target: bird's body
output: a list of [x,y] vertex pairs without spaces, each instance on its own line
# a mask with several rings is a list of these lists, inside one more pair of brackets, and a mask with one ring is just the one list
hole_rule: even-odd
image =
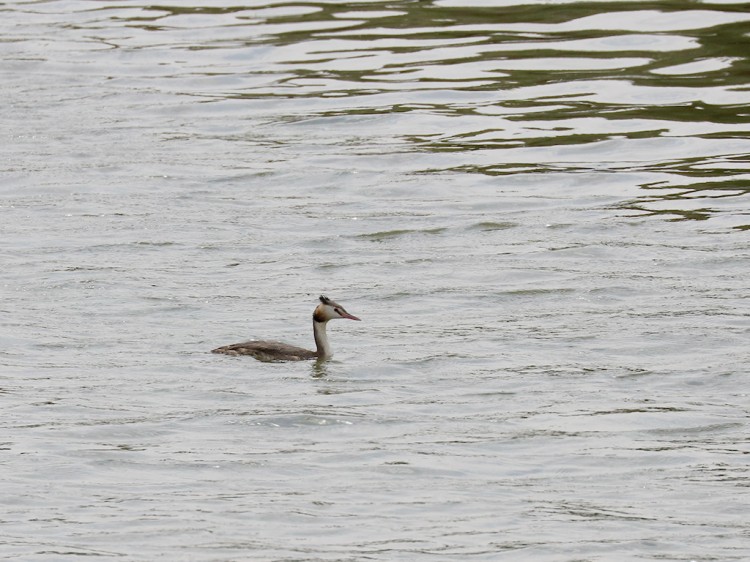
[[249,355],[261,361],[294,361],[318,359],[323,360],[331,358],[333,353],[327,338],[326,327],[328,320],[343,318],[354,320],[361,320],[350,314],[340,305],[322,295],[320,301],[313,314],[313,331],[317,351],[313,351],[276,341],[250,341],[223,346],[212,350],[212,352],[230,355]]
[[255,340],[251,341],[223,346],[211,351],[214,353],[221,353],[229,355],[250,355],[261,361],[294,361],[314,359],[318,358],[317,352],[276,341],[260,341]]

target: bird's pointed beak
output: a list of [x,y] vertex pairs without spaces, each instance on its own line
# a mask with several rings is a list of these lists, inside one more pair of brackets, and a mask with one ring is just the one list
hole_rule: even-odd
[[358,321],[361,321],[361,319],[353,315],[352,315],[345,311],[341,311],[342,313],[342,318],[345,318]]

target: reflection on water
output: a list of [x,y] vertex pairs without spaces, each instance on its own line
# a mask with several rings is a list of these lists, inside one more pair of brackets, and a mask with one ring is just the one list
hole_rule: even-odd
[[[247,110],[260,114],[261,122],[329,120],[332,143],[343,133],[352,153],[398,150],[415,152],[411,171],[505,174],[640,172],[642,189],[622,206],[641,215],[701,220],[724,214],[722,224],[747,229],[743,205],[747,191],[749,96],[745,87],[748,68],[746,29],[750,17],[741,4],[658,10],[633,2],[615,6],[569,2],[547,5],[478,1],[471,2],[311,3],[303,5],[201,6],[78,5],[73,11],[57,2],[31,3],[5,14],[33,34],[50,27],[60,34],[50,45],[17,31],[4,44],[6,64],[31,63],[32,76],[79,72],[111,95],[123,87],[148,97],[150,91],[195,96],[210,102],[245,99]],[[373,130],[355,132],[334,117],[390,115],[390,119],[372,123]],[[441,167],[417,155],[427,152],[454,153]],[[266,128],[263,143],[299,141]],[[71,94],[86,87],[77,80]]]

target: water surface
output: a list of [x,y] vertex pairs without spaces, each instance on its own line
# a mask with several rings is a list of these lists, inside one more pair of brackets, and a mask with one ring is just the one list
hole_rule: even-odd
[[[0,118],[1,346],[3,525],[0,553],[7,561],[97,558],[192,560],[744,560],[750,557],[748,483],[747,289],[750,168],[747,5],[742,3],[525,2],[517,1],[172,3],[52,1],[0,5]],[[310,313],[323,292],[365,321],[330,326],[336,359],[323,365],[267,363],[209,354],[212,347],[258,337],[311,346]]]

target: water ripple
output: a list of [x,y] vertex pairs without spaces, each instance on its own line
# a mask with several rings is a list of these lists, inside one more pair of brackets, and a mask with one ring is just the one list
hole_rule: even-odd
[[[746,6],[735,2],[676,4],[501,0],[447,0],[350,3],[330,0],[148,4],[127,0],[118,3],[39,1],[3,4],[0,22],[1,215],[0,396],[3,400],[3,556],[16,561],[84,556],[187,560],[393,560],[602,559],[739,560],[748,549],[747,487],[747,249],[750,135]],[[336,357],[325,364],[268,363],[214,356],[207,351],[223,343],[259,337],[313,345],[310,314],[321,291],[345,304],[364,321],[330,327]]]

